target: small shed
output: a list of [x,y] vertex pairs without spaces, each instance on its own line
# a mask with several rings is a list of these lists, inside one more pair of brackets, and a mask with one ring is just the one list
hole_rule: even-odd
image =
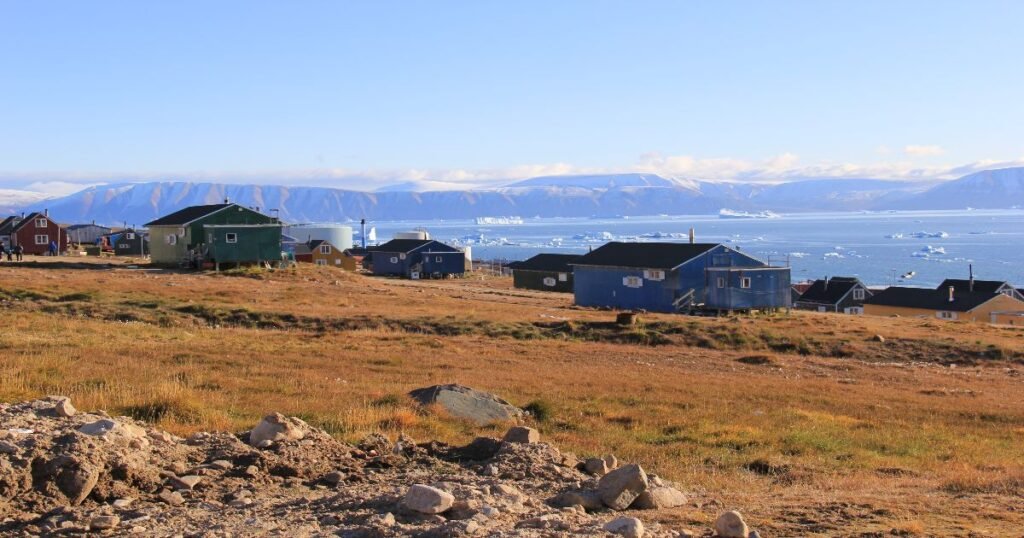
[[573,263],[581,257],[581,255],[571,254],[550,254],[546,253],[537,255],[526,260],[510,264],[514,288],[573,293]]
[[112,232],[112,229],[109,227],[98,225],[94,222],[87,224],[75,224],[67,227],[68,239],[73,243],[94,245],[102,237]]
[[148,233],[132,229],[128,229],[118,233],[110,235],[111,245],[115,255],[122,256],[149,256],[149,244]]

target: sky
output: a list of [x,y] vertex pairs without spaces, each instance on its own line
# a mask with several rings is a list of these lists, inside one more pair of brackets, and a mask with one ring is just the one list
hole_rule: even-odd
[[710,180],[773,180],[804,177],[952,178],[982,168],[1024,164],[1024,108],[1021,104],[1024,1],[703,2],[669,1],[450,2],[442,1],[151,1],[0,1],[0,188],[60,193],[95,183],[162,179],[372,187],[406,181],[432,182],[436,186],[476,186],[539,175],[634,172]]

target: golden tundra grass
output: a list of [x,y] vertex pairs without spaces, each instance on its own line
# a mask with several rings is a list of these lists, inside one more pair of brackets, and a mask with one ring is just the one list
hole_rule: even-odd
[[[611,339],[537,332],[532,324],[570,323],[576,328],[613,319],[615,313],[572,308],[568,296],[511,290],[507,279],[479,277],[457,281],[415,283],[361,277],[326,268],[229,276],[28,266],[0,268],[0,400],[13,401],[49,394],[68,394],[80,409],[102,409],[147,420],[178,434],[207,429],[245,430],[270,410],[296,415],[350,442],[374,430],[459,443],[481,434],[501,435],[503,425],[480,428],[410,404],[405,395],[411,389],[437,383],[457,382],[496,393],[522,406],[533,403],[548,415],[536,424],[548,440],[580,455],[611,453],[680,482],[695,504],[657,517],[668,523],[707,524],[723,507],[743,509],[754,525],[775,535],[858,535],[869,532],[935,535],[1018,532],[1024,522],[1024,353],[1024,331],[958,323],[809,314],[770,317],[703,319],[649,315],[643,323],[681,328],[665,345],[646,345]],[[399,328],[374,323],[342,329],[310,330],[307,319],[341,320],[360,316],[408,322]],[[233,323],[229,319],[272,319],[271,329]],[[438,334],[425,320],[440,320],[455,333]]]

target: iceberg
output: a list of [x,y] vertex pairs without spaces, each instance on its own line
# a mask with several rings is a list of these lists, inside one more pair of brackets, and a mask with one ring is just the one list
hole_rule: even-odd
[[523,224],[524,220],[518,216],[501,216],[497,217],[477,217],[475,221],[477,225],[516,225]]
[[728,219],[756,219],[779,218],[782,216],[769,210],[762,211],[754,213],[741,211],[736,211],[724,208],[719,211],[719,218]]

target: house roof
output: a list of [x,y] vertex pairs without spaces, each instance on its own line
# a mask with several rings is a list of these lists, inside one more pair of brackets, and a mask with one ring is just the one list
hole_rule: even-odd
[[20,221],[20,217],[16,216],[9,216],[0,223],[0,235],[6,235],[12,232],[14,228]]
[[381,252],[389,252],[408,253],[419,249],[430,244],[435,243],[441,244],[434,240],[406,239],[393,239],[385,243],[376,247],[375,250]]
[[863,287],[858,278],[848,277],[833,277],[828,279],[819,279],[814,281],[801,295],[799,300],[802,301],[826,304],[836,304],[852,289],[859,285]]
[[967,312],[974,309],[983,304],[1002,295],[994,292],[989,292],[958,290],[954,292],[954,301],[950,302],[948,291],[935,289],[903,287],[891,287],[876,293],[865,301],[865,304],[923,309],[941,311],[948,311]]
[[37,218],[45,218],[48,220],[50,220],[47,214],[38,212],[32,212],[26,216],[18,222],[13,225],[10,231],[12,233],[16,232],[26,225],[30,222]]
[[177,211],[146,224],[146,226],[184,225],[235,204],[227,203],[229,204],[219,204],[192,206]]
[[535,256],[524,261],[514,262],[508,265],[513,270],[541,271],[558,272],[572,272],[572,264],[582,256],[575,254],[557,254],[543,253]]
[[708,243],[644,243],[610,242],[577,259],[572,265],[593,266],[602,266],[657,269],[672,269],[696,257],[709,251],[719,245]]
[[67,231],[72,231],[80,229],[91,228],[96,228],[108,230],[112,230],[112,228],[105,226],[95,224],[91,223],[84,224],[74,224],[67,227]]
[[[1003,285],[1008,285],[1006,281],[983,280],[974,280],[973,290],[976,292],[987,292],[996,293]],[[958,290],[970,290],[970,280],[966,279],[946,279],[935,289],[946,291],[951,286]]]

